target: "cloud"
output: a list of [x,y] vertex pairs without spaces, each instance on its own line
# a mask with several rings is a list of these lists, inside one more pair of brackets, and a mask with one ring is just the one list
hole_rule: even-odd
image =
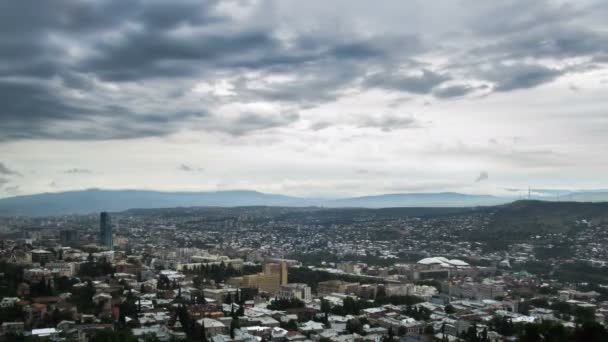
[[65,170],[64,173],[71,174],[87,174],[92,173],[92,171],[88,169],[78,168],[70,168],[72,169]]
[[532,88],[542,84],[550,82],[562,75],[567,71],[560,69],[547,67],[540,64],[526,63],[520,63],[511,65],[500,64],[496,65],[490,70],[484,73],[487,78],[495,83],[494,90],[501,92],[510,91],[520,89]]
[[6,184],[10,181],[9,180],[5,178],[0,178],[0,188],[1,188]]
[[203,172],[204,170],[204,168],[194,166],[186,164],[180,164],[178,168],[178,170],[184,171],[187,172]]
[[358,127],[363,128],[377,128],[383,131],[388,132],[401,129],[418,128],[422,127],[422,123],[415,118],[411,116],[387,115],[380,116],[366,116],[361,119],[358,124]]
[[[87,1],[36,2],[27,0],[0,2],[0,13],[8,13],[0,26],[0,101],[3,105],[0,115],[0,141],[32,139],[79,140],[127,139],[165,136],[186,130],[223,132],[235,136],[266,129],[292,125],[299,117],[243,112],[241,119],[222,116],[224,108],[234,102],[267,102],[286,107],[295,112],[337,102],[342,98],[370,92],[429,95],[440,101],[474,94],[480,90],[506,92],[537,87],[551,82],[568,73],[581,74],[600,64],[608,53],[608,35],[603,23],[606,6],[585,3],[559,4],[547,1],[511,1],[506,4],[486,3],[470,4],[464,9],[448,3],[424,4],[391,1],[380,8],[370,5],[338,2],[332,11],[319,10],[319,3],[283,5],[279,2],[229,1]],[[201,80],[213,84],[227,82],[232,92],[201,94],[193,90]],[[409,20],[395,19],[395,13],[417,13]],[[424,22],[437,22],[432,28]]]
[[12,186],[7,186],[4,190],[7,194],[14,195],[19,193],[20,192],[20,188],[18,185],[14,185]]
[[471,85],[463,84],[456,84],[458,85],[453,85],[434,89],[433,95],[438,98],[446,98],[461,97],[466,95],[477,90],[487,88],[482,86],[480,87],[476,87]]
[[373,88],[381,88],[389,90],[395,90],[418,94],[425,94],[429,93],[437,86],[450,79],[450,76],[425,69],[423,69],[415,73],[404,74],[394,70],[388,70],[376,73],[371,75],[365,79],[364,84],[365,86]]
[[175,112],[170,115],[136,112],[126,107],[93,102],[87,103],[77,98],[71,98],[55,88],[44,83],[24,82],[10,82],[0,80],[0,101],[5,105],[0,113],[4,123],[0,128],[0,140],[28,139],[45,138],[69,140],[122,139],[165,135],[174,131],[189,119],[199,118],[207,114],[199,112]]
[[4,164],[5,163],[0,162],[0,175],[7,175],[20,176],[22,175],[18,172],[11,169]]
[[488,179],[489,177],[489,175],[487,171],[481,171],[480,173],[475,180],[476,183],[478,183]]

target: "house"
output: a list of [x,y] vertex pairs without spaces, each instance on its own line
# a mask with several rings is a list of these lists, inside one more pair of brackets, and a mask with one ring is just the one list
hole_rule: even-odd
[[0,306],[1,308],[5,308],[14,307],[19,300],[19,298],[15,297],[4,297],[0,302]]
[[304,323],[300,325],[299,330],[300,331],[305,334],[316,333],[318,333],[324,330],[324,326],[322,323],[316,322],[315,322],[311,320]]
[[209,318],[204,318],[197,321],[197,324],[205,327],[206,334],[209,338],[216,335],[228,333],[228,329],[224,324],[217,320]]

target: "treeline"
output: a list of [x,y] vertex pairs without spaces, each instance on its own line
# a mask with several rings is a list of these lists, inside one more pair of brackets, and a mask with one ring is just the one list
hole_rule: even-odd
[[231,264],[226,265],[223,261],[218,264],[213,264],[211,265],[203,264],[199,266],[189,267],[184,267],[182,270],[183,273],[198,276],[200,281],[200,279],[209,279],[214,281],[217,283],[223,282],[232,277],[258,273],[261,272],[261,266],[255,266],[245,265],[239,270],[235,269]]
[[304,302],[303,302],[297,298],[285,299],[281,299],[277,298],[273,300],[270,303],[267,308],[271,310],[283,311],[289,309],[298,308],[302,308],[305,306]]
[[341,280],[351,282],[355,282],[373,284],[379,281],[371,278],[354,276],[350,275],[329,273],[323,271],[313,270],[303,267],[295,268],[289,268],[289,283],[304,283],[311,287],[312,291],[316,292],[319,281],[320,282],[332,280]]
[[328,301],[322,298],[321,309],[322,313],[330,313],[343,316],[348,315],[356,316],[362,314],[362,311],[366,309],[388,304],[397,305],[406,305],[406,309],[403,310],[402,313],[417,320],[425,320],[429,319],[431,312],[429,309],[422,307],[416,307],[413,305],[425,301],[420,298],[413,296],[389,296],[387,297],[380,297],[375,300],[376,301],[356,299],[349,297],[344,298],[341,305],[330,306]]
[[564,302],[558,301],[550,303],[546,298],[536,298],[522,302],[519,306],[519,311],[524,314],[528,314],[530,310],[535,307],[538,308],[544,308],[554,310],[554,315],[558,318],[566,321],[570,321],[572,316],[577,323],[581,323],[595,320],[595,310],[592,308],[586,308]]
[[[577,324],[575,328],[567,328],[559,322],[546,320],[539,323],[532,323],[524,324],[522,323],[514,324],[506,317],[501,318],[495,317],[489,324],[495,331],[504,336],[513,337],[517,337],[519,341],[524,342],[603,342],[608,341],[608,330],[602,325],[593,321],[587,321],[581,324]],[[480,341],[467,336],[464,341]]]
[[91,254],[87,257],[87,262],[82,263],[79,268],[78,275],[81,277],[89,277],[93,278],[108,275],[114,274],[115,270],[111,263],[104,258],[97,261],[96,262]]

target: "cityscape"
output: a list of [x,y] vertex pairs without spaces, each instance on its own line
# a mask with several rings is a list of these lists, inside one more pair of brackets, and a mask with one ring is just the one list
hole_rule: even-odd
[[[608,286],[606,210],[603,203],[584,203],[558,226],[543,225],[575,203],[524,200],[501,206],[470,208],[439,208],[341,209],[268,207],[137,209],[120,212],[33,218],[15,217],[0,219],[2,230],[1,254],[2,334],[7,339],[23,336],[59,340],[92,341],[107,339],[177,341],[384,341],[388,339],[407,341],[503,341],[541,338],[558,341],[572,339],[591,340],[606,337],[603,325],[608,321]],[[535,227],[525,227],[514,236],[505,235],[500,225],[510,226],[503,211],[513,214],[524,218],[535,212]],[[586,210],[588,218],[579,217]]]
[[608,342],[608,1],[604,0],[331,0],[0,0],[0,342]]

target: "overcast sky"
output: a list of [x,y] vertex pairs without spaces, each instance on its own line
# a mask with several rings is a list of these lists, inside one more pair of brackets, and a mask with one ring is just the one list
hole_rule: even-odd
[[0,1],[0,197],[90,188],[180,190],[213,190],[244,189],[303,196],[340,196],[402,192],[452,191],[501,194],[528,187],[570,189],[608,188],[608,3],[604,1],[470,1],[466,0],[432,1],[279,0],[165,1],[18,1]]

